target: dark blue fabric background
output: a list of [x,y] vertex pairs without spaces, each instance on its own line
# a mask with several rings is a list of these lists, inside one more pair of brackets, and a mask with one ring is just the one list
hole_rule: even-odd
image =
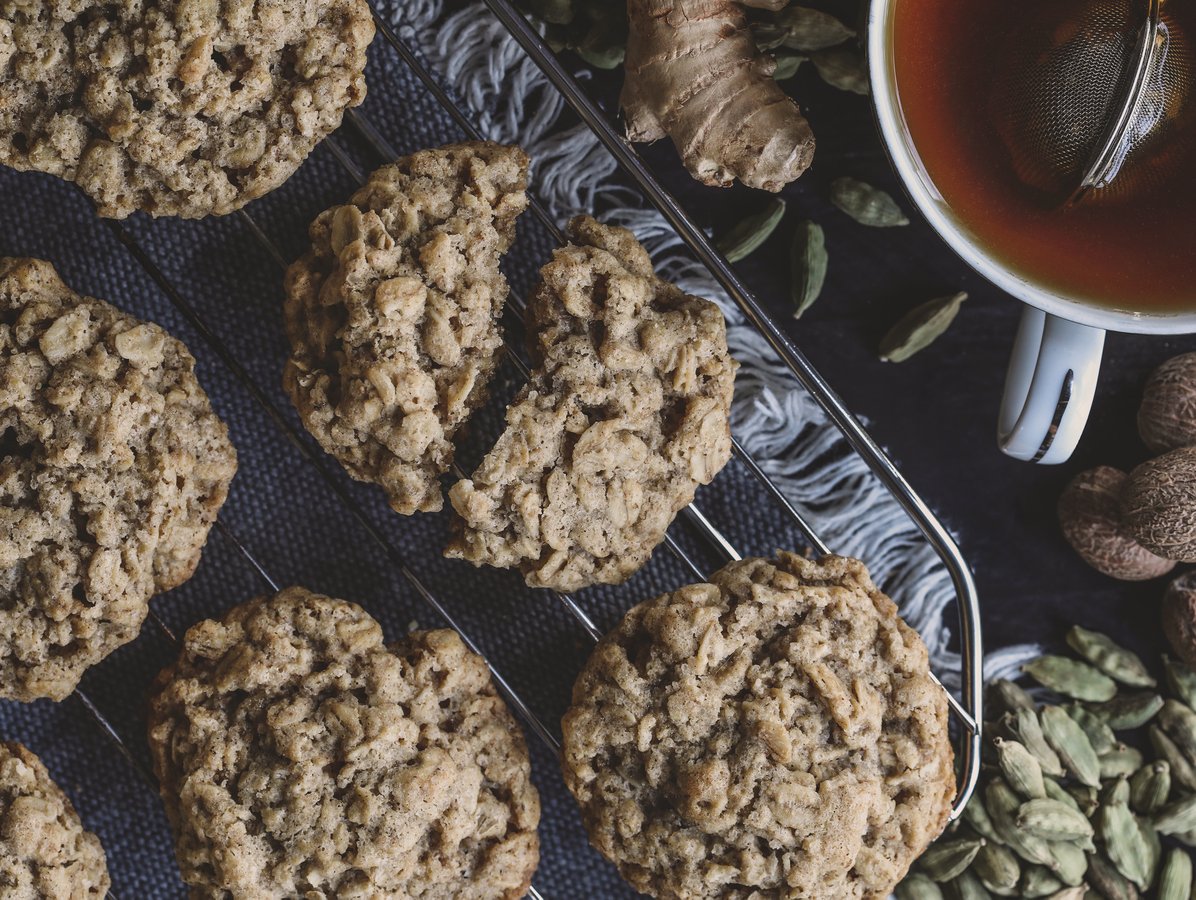
[[[277,421],[240,379],[75,188],[52,178],[0,169],[0,254],[48,258],[72,287],[162,325],[186,342],[198,359],[198,373],[239,450],[240,468],[221,519],[280,584],[294,583],[359,602],[381,620],[389,636],[444,624],[400,570],[404,561],[554,734],[590,641],[551,593],[529,591],[514,573],[476,570],[439,555],[447,534],[447,514],[400,518],[386,508],[377,490],[352,482],[325,456],[314,466],[286,433],[298,429],[303,447],[314,450],[278,384],[286,341],[280,323],[281,271],[239,215],[196,222],[134,217],[123,225],[237,361],[280,417]],[[143,708],[148,683],[176,652],[170,640],[148,622],[140,638],[87,674],[81,687],[110,720],[134,757],[130,763],[74,696],[62,703],[0,704],[0,738],[20,740],[41,756],[106,847],[116,897],[171,898],[184,896],[157,790],[147,782]],[[542,862],[534,883],[546,897],[623,897],[635,895],[586,843],[573,802],[563,787],[553,754],[525,727],[543,803]],[[370,94],[362,111],[402,153],[462,138],[380,39],[371,48]],[[321,209],[347,198],[355,183],[326,147],[320,147],[287,185],[247,209],[289,260],[302,252],[307,224]],[[176,631],[265,590],[262,579],[225,536],[214,530],[195,578],[154,602],[155,611]],[[736,462],[698,499],[743,552],[762,553],[799,544],[798,537]],[[635,601],[694,579],[663,547],[647,568],[621,588],[583,591],[579,601],[605,630]],[[520,239],[507,264],[514,290],[524,294],[552,246],[530,214],[520,222]],[[507,363],[487,413],[479,416],[459,460],[469,470],[497,432],[502,401],[518,388],[518,376]],[[376,527],[393,552],[378,545],[325,480],[321,468]],[[711,570],[722,562],[680,523],[672,533]],[[369,169],[381,162],[349,135],[335,137]]]

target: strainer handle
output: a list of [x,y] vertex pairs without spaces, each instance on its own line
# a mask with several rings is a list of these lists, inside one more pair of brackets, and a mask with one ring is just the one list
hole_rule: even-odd
[[1028,305],[1024,311],[1012,352],[998,424],[998,439],[1003,452],[1018,459],[1046,464],[1063,463],[1070,457],[1081,437],[1091,408],[1098,378],[1106,331],[1056,317]]

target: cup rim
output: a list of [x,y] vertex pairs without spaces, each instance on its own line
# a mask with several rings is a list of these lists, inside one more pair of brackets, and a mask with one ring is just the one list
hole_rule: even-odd
[[867,23],[867,52],[873,111],[889,158],[897,172],[906,193],[938,234],[964,262],[1011,296],[1051,314],[1094,327],[1129,333],[1156,334],[1180,334],[1196,331],[1196,313],[1152,313],[1101,307],[1061,294],[1011,270],[987,252],[968,233],[967,228],[948,212],[946,203],[932,192],[932,183],[915,150],[902,114],[894,72],[890,22],[897,0],[871,0]]

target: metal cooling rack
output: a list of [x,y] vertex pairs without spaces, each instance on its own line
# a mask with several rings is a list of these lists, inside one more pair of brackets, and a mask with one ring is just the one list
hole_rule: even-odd
[[[645,196],[656,207],[763,336],[924,535],[948,571],[955,587],[962,664],[960,700],[943,688],[959,727],[958,755],[962,763],[952,817],[957,816],[972,795],[979,777],[982,709],[982,658],[978,598],[974,581],[959,548],[940,521],[789,337],[778,327],[679,203],[663,188],[638,153],[580,87],[510,0],[483,1]],[[328,467],[326,458],[300,434],[183,294],[176,287],[122,223],[104,219],[106,226],[302,455],[395,568],[445,624],[457,630],[471,650],[484,657],[478,646]],[[467,135],[479,140],[483,137],[468,114],[389,23],[373,10],[379,34]],[[813,550],[823,554],[831,550],[741,443],[733,438],[734,455],[781,507]],[[555,730],[544,723],[492,665],[492,678],[515,712],[554,755],[560,752],[560,739]],[[157,780],[135,756],[112,723],[83,690],[74,693],[81,706],[155,792]],[[682,513],[726,560],[741,559],[741,553],[692,502]],[[359,110],[348,111],[345,126],[385,161],[399,156]],[[217,531],[249,564],[269,589],[276,592],[280,585],[225,523],[217,521]],[[283,253],[248,211],[237,213],[268,256],[282,268],[288,263]],[[594,642],[603,632],[572,597],[556,592],[557,599]],[[363,182],[367,175],[332,136],[321,144],[356,181]],[[708,575],[672,536],[666,535],[665,547],[700,581]],[[556,240],[563,241],[561,230],[542,204],[532,198],[531,210]],[[150,623],[177,646],[176,633],[151,609]],[[528,369],[514,346],[508,345],[508,356],[525,377]],[[527,896],[543,900],[534,885]],[[521,314],[519,301],[510,304]]]

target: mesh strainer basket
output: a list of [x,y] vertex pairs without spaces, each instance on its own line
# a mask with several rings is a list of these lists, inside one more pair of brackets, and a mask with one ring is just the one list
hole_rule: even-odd
[[1019,26],[1006,35],[1001,70],[993,73],[992,117],[1021,181],[1061,203],[1084,197],[1106,201],[1160,187],[1173,175],[1183,154],[1177,151],[1176,140],[1191,139],[1180,126],[1181,112],[1192,91],[1192,46],[1161,0],[1046,0],[1022,17]]

